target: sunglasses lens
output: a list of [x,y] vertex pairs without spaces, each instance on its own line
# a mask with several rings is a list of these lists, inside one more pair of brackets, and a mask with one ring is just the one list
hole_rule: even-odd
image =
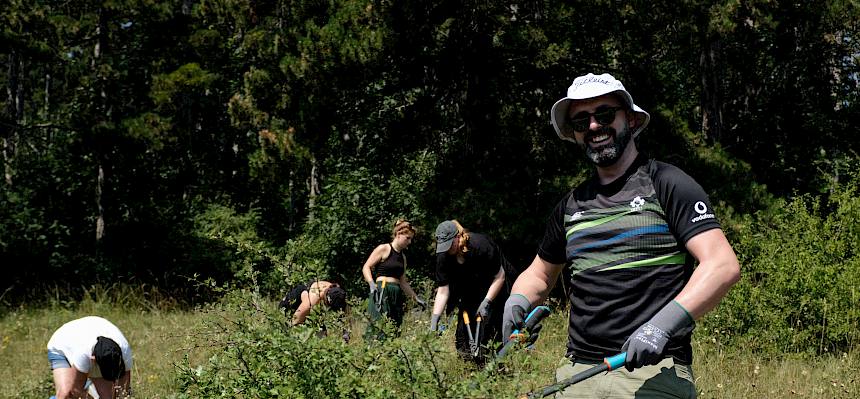
[[615,119],[615,115],[618,109],[619,108],[608,108],[610,109],[603,110],[598,112],[594,115],[597,122],[602,125],[607,125],[612,123]]
[[585,118],[578,118],[570,120],[570,124],[574,131],[578,132],[582,132],[587,130],[589,126],[590,122],[590,117],[586,116]]
[[582,112],[569,119],[569,123],[574,132],[584,132],[588,130],[590,126],[591,116],[593,115],[597,123],[603,126],[608,125],[615,121],[616,112],[623,108],[617,107],[612,107],[604,109],[600,109],[592,115],[586,112]]

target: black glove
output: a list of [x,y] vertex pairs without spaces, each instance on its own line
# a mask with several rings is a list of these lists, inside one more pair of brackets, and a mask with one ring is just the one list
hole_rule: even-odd
[[663,308],[647,322],[638,328],[626,341],[622,347],[622,352],[627,352],[625,367],[629,371],[647,365],[657,364],[662,360],[666,344],[676,333],[693,324],[693,318],[680,304],[673,300]]
[[481,303],[478,308],[476,314],[483,319],[487,319],[490,317],[492,302],[492,300],[486,297]]

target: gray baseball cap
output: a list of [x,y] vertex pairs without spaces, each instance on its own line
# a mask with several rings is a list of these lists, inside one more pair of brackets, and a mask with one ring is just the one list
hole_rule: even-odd
[[435,232],[436,244],[436,253],[443,253],[448,251],[457,235],[458,231],[456,224],[450,220],[446,220],[438,225]]

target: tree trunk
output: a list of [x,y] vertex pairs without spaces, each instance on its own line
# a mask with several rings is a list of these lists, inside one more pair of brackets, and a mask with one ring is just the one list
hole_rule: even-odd
[[290,237],[292,238],[295,227],[295,217],[296,213],[295,201],[294,184],[296,175],[293,168],[290,168],[289,175],[288,183],[289,201],[288,224],[288,228],[287,230]]
[[104,169],[99,162],[98,169],[98,173],[96,191],[96,202],[98,213],[98,217],[96,221],[96,239],[97,243],[101,241],[105,234],[105,226],[104,207],[102,201],[102,194],[104,187],[105,180]]
[[[97,38],[94,49],[94,55],[92,63],[92,69],[96,75],[96,89],[98,93],[96,112],[100,119],[105,120],[109,117],[108,101],[105,86],[105,77],[101,71],[102,55],[106,45],[107,30],[105,13],[104,9],[100,9],[96,29],[96,36]],[[101,134],[94,132],[96,136],[94,140],[95,159],[97,164],[97,175],[96,198],[97,213],[96,228],[96,243],[100,244],[106,233],[105,200],[104,196],[107,180],[105,172],[106,156],[106,150],[100,141],[104,140]]]
[[51,92],[50,92],[52,81],[52,77],[50,73],[45,73],[44,97],[44,102],[42,110],[43,116],[42,114],[42,119],[48,120],[50,117],[50,96]]
[[4,176],[6,184],[11,186],[13,182],[14,170],[12,165],[17,149],[17,130],[23,116],[23,106],[22,91],[20,73],[22,69],[22,59],[14,48],[10,52],[8,60],[8,67],[7,76],[8,82],[7,91],[6,112],[11,119],[8,128],[4,129],[3,140],[3,150]]
[[311,154],[311,171],[308,180],[309,197],[308,200],[308,220],[310,221],[314,220],[314,210],[316,197],[320,194],[320,174],[317,160],[315,156]]
[[701,128],[706,138],[713,142],[719,142],[723,137],[723,133],[722,98],[723,96],[721,84],[722,81],[720,63],[721,42],[719,38],[709,34],[705,41],[700,59],[702,87],[702,124]]

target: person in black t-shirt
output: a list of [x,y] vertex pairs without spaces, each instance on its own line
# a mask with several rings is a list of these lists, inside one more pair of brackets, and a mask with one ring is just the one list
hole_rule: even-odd
[[481,317],[481,329],[474,338],[482,347],[492,340],[499,341],[501,321],[497,311],[493,318],[494,303],[503,304],[507,294],[504,290],[505,276],[510,267],[498,245],[484,234],[469,232],[454,219],[440,223],[436,230],[436,247],[437,257],[436,276],[437,288],[431,321],[431,330],[436,330],[443,311],[457,309],[458,323],[455,336],[457,349],[465,358],[474,359],[479,361],[483,358],[479,349],[476,357],[470,345],[463,312],[468,314],[472,331],[476,331],[478,315]]
[[410,244],[417,230],[407,220],[401,219],[396,221],[392,231],[392,242],[379,245],[372,251],[362,269],[363,276],[369,287],[368,311],[370,316],[370,321],[366,335],[369,339],[374,335],[381,338],[375,324],[383,315],[391,320],[399,327],[403,321],[405,298],[404,293],[415,300],[420,307],[425,308],[426,304],[414,291],[406,278],[405,271],[407,263],[404,251]]
[[602,397],[610,389],[614,398],[653,397],[695,397],[690,340],[695,320],[714,308],[739,277],[739,265],[735,254],[717,222],[707,195],[693,179],[675,166],[648,159],[637,151],[635,139],[648,124],[651,116],[635,104],[623,85],[609,74],[597,75],[589,74],[576,78],[564,98],[555,103],[551,112],[552,123],[560,139],[577,143],[596,168],[593,177],[574,189],[561,200],[550,216],[536,258],[515,282],[504,310],[503,336],[524,327],[523,319],[533,307],[543,302],[566,265],[571,268],[571,284],[567,355],[572,361],[558,369],[556,379],[562,380],[592,366],[607,357],[626,352],[625,367],[566,388],[559,397]]

